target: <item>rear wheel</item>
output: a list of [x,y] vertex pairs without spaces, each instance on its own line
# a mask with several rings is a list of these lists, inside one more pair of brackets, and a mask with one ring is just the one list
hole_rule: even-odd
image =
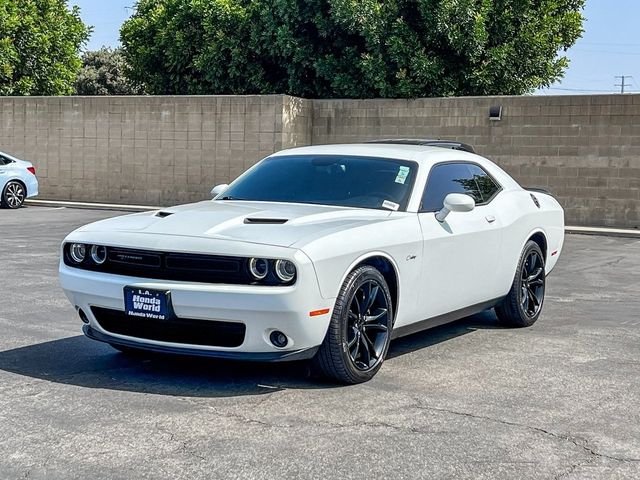
[[370,380],[380,368],[387,354],[393,321],[393,309],[390,291],[384,278],[378,270],[370,266],[362,266],[350,273],[343,284],[334,309],[327,334],[314,360],[317,367],[324,375],[346,384],[356,384]]
[[533,325],[537,320],[541,312],[544,300],[546,282],[544,256],[538,244],[530,240],[525,246],[519,262],[510,292],[501,304],[495,308],[498,318],[503,324],[514,327],[527,327]]
[[3,207],[12,209],[16,209],[22,206],[26,197],[26,191],[24,187],[20,182],[16,181],[9,181],[6,185],[2,193],[1,202]]

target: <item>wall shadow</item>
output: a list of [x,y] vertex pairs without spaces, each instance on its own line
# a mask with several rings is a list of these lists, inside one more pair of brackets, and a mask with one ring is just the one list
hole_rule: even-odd
[[[334,388],[339,386],[312,375],[308,362],[270,363],[237,362],[215,359],[154,354],[124,355],[107,345],[77,336],[35,344],[0,352],[0,370],[47,381],[84,387],[129,391],[172,396],[195,397],[222,397],[265,394],[285,389],[313,389]],[[435,345],[453,338],[470,333],[478,329],[497,328],[494,313],[486,312],[456,322],[392,341],[388,357],[390,363],[396,357]]]

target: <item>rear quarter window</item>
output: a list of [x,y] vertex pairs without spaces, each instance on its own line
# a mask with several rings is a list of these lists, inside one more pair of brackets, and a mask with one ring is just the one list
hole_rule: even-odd
[[491,201],[501,188],[493,178],[478,165],[466,162],[453,162],[434,165],[429,175],[420,210],[424,212],[437,212],[443,208],[444,198],[451,193],[459,193],[471,196],[475,201],[477,205],[482,205]]

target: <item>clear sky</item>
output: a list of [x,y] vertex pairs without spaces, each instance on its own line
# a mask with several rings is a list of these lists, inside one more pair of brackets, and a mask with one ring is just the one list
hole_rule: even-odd
[[86,48],[89,50],[96,50],[103,46],[115,47],[119,45],[119,31],[121,24],[130,16],[136,0],[70,0],[68,4],[80,6],[81,12],[81,17],[86,24],[93,26],[93,33]]
[[[563,81],[555,85],[550,89],[537,92],[541,94],[599,93],[620,91],[620,87],[614,87],[614,83],[620,83],[620,79],[615,79],[615,75],[629,75],[634,77],[625,81],[631,85],[628,91],[640,92],[640,27],[638,23],[640,19],[640,0],[588,0],[584,13],[587,19],[584,25],[585,31],[584,35],[568,53],[571,63]],[[87,47],[92,50],[97,49],[104,45],[113,47],[119,44],[119,27],[130,14],[136,0],[70,0],[71,4],[80,6],[83,20],[95,29]]]

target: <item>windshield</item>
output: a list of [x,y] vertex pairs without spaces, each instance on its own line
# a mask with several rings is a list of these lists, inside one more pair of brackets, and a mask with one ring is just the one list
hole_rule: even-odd
[[236,181],[217,200],[239,200],[318,204],[362,208],[396,210],[406,209],[417,169],[417,163],[393,159],[332,155],[302,155],[298,156],[280,156],[266,159]]

